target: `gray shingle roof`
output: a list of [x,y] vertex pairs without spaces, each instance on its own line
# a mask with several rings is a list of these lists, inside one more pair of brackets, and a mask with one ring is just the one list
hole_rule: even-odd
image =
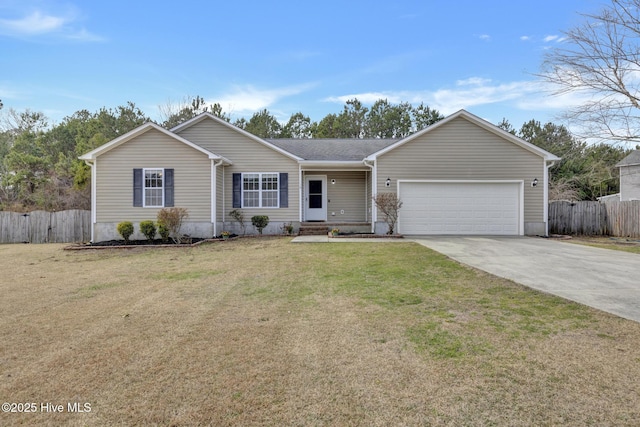
[[398,141],[398,139],[267,139],[268,142],[305,160],[314,161],[360,161],[372,154]]
[[640,164],[640,150],[634,150],[634,151],[624,158],[618,163],[617,162],[616,167]]

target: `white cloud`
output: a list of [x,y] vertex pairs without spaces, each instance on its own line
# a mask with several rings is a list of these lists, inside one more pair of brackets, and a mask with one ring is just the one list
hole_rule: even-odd
[[70,33],[65,36],[67,39],[79,41],[90,42],[100,42],[106,39],[102,37],[89,32],[83,28],[78,31]]
[[390,103],[409,102],[415,105],[422,102],[446,115],[450,114],[461,109],[467,109],[471,107],[508,102],[521,109],[532,110],[539,108],[560,108],[564,102],[556,101],[557,105],[553,106],[553,102],[547,99],[540,83],[535,81],[521,81],[501,83],[496,83],[489,79],[477,77],[472,77],[467,79],[457,81],[454,87],[437,89],[432,91],[380,91],[357,93],[353,93],[346,95],[328,97],[323,101],[344,104],[347,100],[356,98],[364,104],[369,105],[380,99],[387,99]]
[[474,85],[469,85],[456,89],[440,89],[427,95],[429,96],[426,103],[435,108],[447,114],[474,106],[484,105],[516,100],[527,96],[535,92],[534,83],[525,81],[495,84],[488,80],[483,79]]
[[545,36],[543,40],[545,41],[543,42],[561,41],[561,40],[560,36],[556,35],[547,35],[549,36]]
[[11,20],[7,19],[0,19],[0,29],[3,29],[12,33],[30,35],[47,33],[61,29],[65,23],[65,19],[61,17],[46,15],[39,11],[34,11],[29,15],[24,17],[24,18]]
[[365,93],[352,94],[329,97],[322,100],[328,102],[345,104],[349,100],[356,98],[364,104],[372,104],[381,99],[385,99],[392,103],[399,103],[407,100],[401,97],[407,92],[369,92]]
[[63,39],[79,41],[101,41],[105,39],[93,34],[83,28],[78,29],[75,24],[77,20],[77,14],[72,10],[56,15],[47,13],[40,10],[34,10],[20,18],[12,19],[0,19],[0,34],[15,37],[34,37],[44,35],[53,35]]
[[531,40],[531,37],[529,36],[523,35],[525,36],[521,36],[520,39],[522,41],[527,41]]
[[475,86],[488,84],[492,81],[489,79],[477,77],[472,77],[470,78],[456,81],[456,85],[459,86],[466,86],[473,85]]
[[300,94],[317,85],[313,83],[304,84],[284,87],[271,89],[260,89],[250,85],[238,86],[234,87],[232,91],[222,95],[214,97],[211,101],[207,100],[207,103],[219,103],[224,110],[235,114],[239,114],[255,112],[269,107],[278,101],[283,98]]
[[491,40],[491,36],[486,34],[482,34],[478,36],[481,40],[489,41]]

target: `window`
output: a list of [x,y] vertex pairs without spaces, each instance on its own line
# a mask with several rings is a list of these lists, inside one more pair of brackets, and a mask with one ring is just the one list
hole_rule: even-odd
[[273,208],[278,208],[279,200],[279,173],[244,173],[242,176],[242,207],[248,208],[252,207]]
[[133,171],[133,207],[174,207],[174,169],[170,168],[160,169],[162,168],[150,168],[146,169],[136,168]]
[[164,202],[163,169],[144,169],[144,207],[164,207]]
[[[278,173],[232,173],[232,187],[233,191],[232,200],[232,204],[233,208],[288,208],[289,204],[288,199],[288,173],[284,172]],[[168,182],[168,176],[164,178]]]

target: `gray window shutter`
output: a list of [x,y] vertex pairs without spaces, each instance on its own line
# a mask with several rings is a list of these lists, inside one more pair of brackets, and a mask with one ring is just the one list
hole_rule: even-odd
[[164,207],[174,207],[174,169],[164,169]]
[[242,177],[241,173],[233,173],[232,178],[233,176],[233,208],[241,208],[242,192]]
[[280,173],[279,178],[279,187],[280,195],[279,193],[280,198],[279,202],[280,208],[288,208],[288,173]]
[[143,202],[142,198],[143,194],[143,178],[142,169],[133,169],[133,207],[143,207]]

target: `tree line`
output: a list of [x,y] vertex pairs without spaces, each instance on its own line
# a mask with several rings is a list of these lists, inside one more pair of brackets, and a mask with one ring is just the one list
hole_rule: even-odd
[[[152,120],[131,101],[124,105],[111,109],[103,108],[93,113],[83,109],[65,118],[58,124],[51,125],[45,114],[28,110],[20,112],[9,109],[0,124],[0,210],[25,211],[39,209],[47,210],[90,209],[90,167],[78,159],[79,156]],[[444,118],[438,111],[422,104],[416,107],[404,101],[396,105],[381,98],[368,108],[355,98],[347,101],[340,112],[328,114],[317,123],[301,112],[293,114],[285,124],[281,123],[266,109],[254,113],[249,119],[239,118],[232,123],[240,128],[262,138],[402,138],[433,124]],[[614,165],[629,152],[623,148],[604,144],[589,145],[573,136],[564,126],[530,120],[517,130],[504,118],[499,127],[562,158],[551,170],[551,196],[556,199],[589,200],[618,190],[618,177]],[[217,104],[207,105],[202,97],[197,96],[160,108],[161,119],[158,124],[169,130],[205,111],[231,123],[230,116]]]
[[[237,127],[262,138],[403,138],[424,128],[444,118],[442,114],[422,103],[416,107],[407,102],[393,104],[385,99],[379,99],[370,108],[363,105],[358,98],[347,100],[341,112],[329,114],[318,122],[314,122],[306,115],[301,112],[293,113],[286,123],[282,124],[265,108],[253,114],[249,121],[243,117],[232,122]],[[203,112],[208,112],[230,122],[230,116],[223,112],[220,104],[207,105],[202,96],[184,99],[180,104],[160,107],[163,127],[171,128]]]
[[576,137],[563,125],[559,125],[549,122],[543,125],[539,121],[533,120],[525,122],[518,131],[504,118],[497,126],[518,137],[562,158],[550,168],[550,200],[595,200],[599,197],[619,192],[619,173],[615,165],[632,151],[624,146],[602,143],[590,144]]

